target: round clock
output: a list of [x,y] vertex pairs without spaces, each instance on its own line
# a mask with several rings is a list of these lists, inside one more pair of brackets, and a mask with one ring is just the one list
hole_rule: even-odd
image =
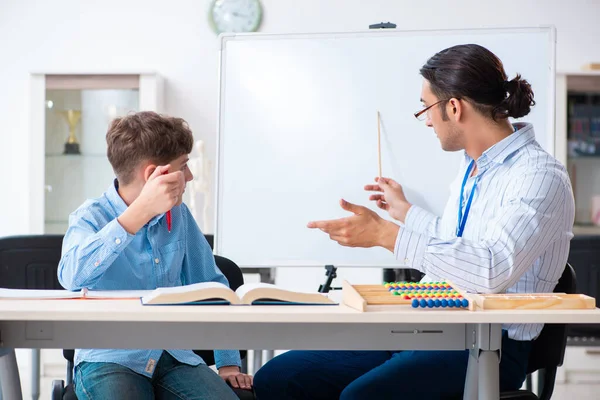
[[257,30],[260,24],[262,17],[262,8],[259,0],[214,0],[211,5],[209,14],[209,18],[214,29],[217,33],[228,32],[252,32]]

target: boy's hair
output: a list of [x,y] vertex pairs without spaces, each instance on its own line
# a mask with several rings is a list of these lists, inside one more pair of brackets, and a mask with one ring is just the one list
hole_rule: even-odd
[[121,184],[128,184],[133,180],[135,168],[142,162],[149,161],[158,165],[165,165],[182,155],[191,153],[193,145],[193,136],[186,121],[182,119],[158,114],[150,111],[144,111],[116,118],[111,123],[106,134],[107,148],[107,155],[116,176]]
[[[468,44],[454,46],[441,51],[431,57],[419,72],[430,84],[432,92],[441,100],[448,100],[452,97],[469,101],[478,112],[496,121],[510,117],[519,118],[528,114],[535,103],[533,99],[534,95],[529,83],[518,74],[512,80],[508,81],[503,65],[499,58],[486,48],[475,44]],[[447,120],[446,107],[441,107],[443,120]]]

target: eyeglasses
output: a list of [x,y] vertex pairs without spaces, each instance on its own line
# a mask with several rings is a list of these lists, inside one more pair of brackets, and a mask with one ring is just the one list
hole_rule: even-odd
[[444,99],[446,100],[441,100],[435,103],[434,103],[418,112],[414,113],[415,118],[419,120],[419,121],[423,121],[428,118],[428,113],[429,109],[442,102],[448,101],[450,99]]

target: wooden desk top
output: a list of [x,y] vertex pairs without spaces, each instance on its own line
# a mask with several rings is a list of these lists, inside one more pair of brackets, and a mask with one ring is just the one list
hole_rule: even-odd
[[150,321],[173,322],[302,323],[471,323],[579,323],[585,324],[596,323],[600,324],[600,309],[586,310],[500,310],[480,311],[425,309],[414,309],[407,306],[370,306],[368,312],[360,312],[343,305],[337,306],[143,306],[139,300],[0,300],[0,321],[128,321],[135,322]]

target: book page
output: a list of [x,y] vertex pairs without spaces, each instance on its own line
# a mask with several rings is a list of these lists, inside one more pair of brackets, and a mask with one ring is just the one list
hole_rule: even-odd
[[162,294],[187,293],[201,290],[206,289],[226,289],[231,290],[228,286],[218,282],[202,282],[188,285],[171,287],[161,287],[157,288],[154,292],[159,292]]
[[275,289],[279,291],[284,291],[296,293],[307,294],[314,294],[318,291],[297,291],[285,289],[277,286],[273,284],[258,282],[260,283],[250,283],[242,285],[235,291],[239,298],[243,298],[246,294],[252,290],[257,289]]
[[25,289],[12,289],[0,288],[0,299],[65,299],[82,298],[83,296],[82,291],[56,290],[47,290]]
[[235,304],[239,303],[239,299],[233,291],[227,286],[221,283],[215,282],[204,282],[189,285],[174,287],[162,287],[152,291],[148,294],[142,297],[142,304],[174,304],[199,303],[206,300],[219,299],[226,300],[231,304]]
[[275,285],[266,283],[254,283],[250,284],[245,284],[239,287],[235,292],[244,303],[251,303],[257,300],[275,300],[274,304],[278,301],[295,303],[318,304],[336,304],[328,298],[326,294],[322,294],[315,291],[314,292],[294,291],[280,288]]
[[235,292],[241,300],[250,291],[256,289],[262,288],[269,289],[278,289],[276,285],[267,283],[263,283],[259,282],[260,283],[250,283],[241,285]]
[[139,299],[144,296],[152,292],[152,290],[104,290],[98,291],[92,290],[88,290],[84,297],[91,299]]

